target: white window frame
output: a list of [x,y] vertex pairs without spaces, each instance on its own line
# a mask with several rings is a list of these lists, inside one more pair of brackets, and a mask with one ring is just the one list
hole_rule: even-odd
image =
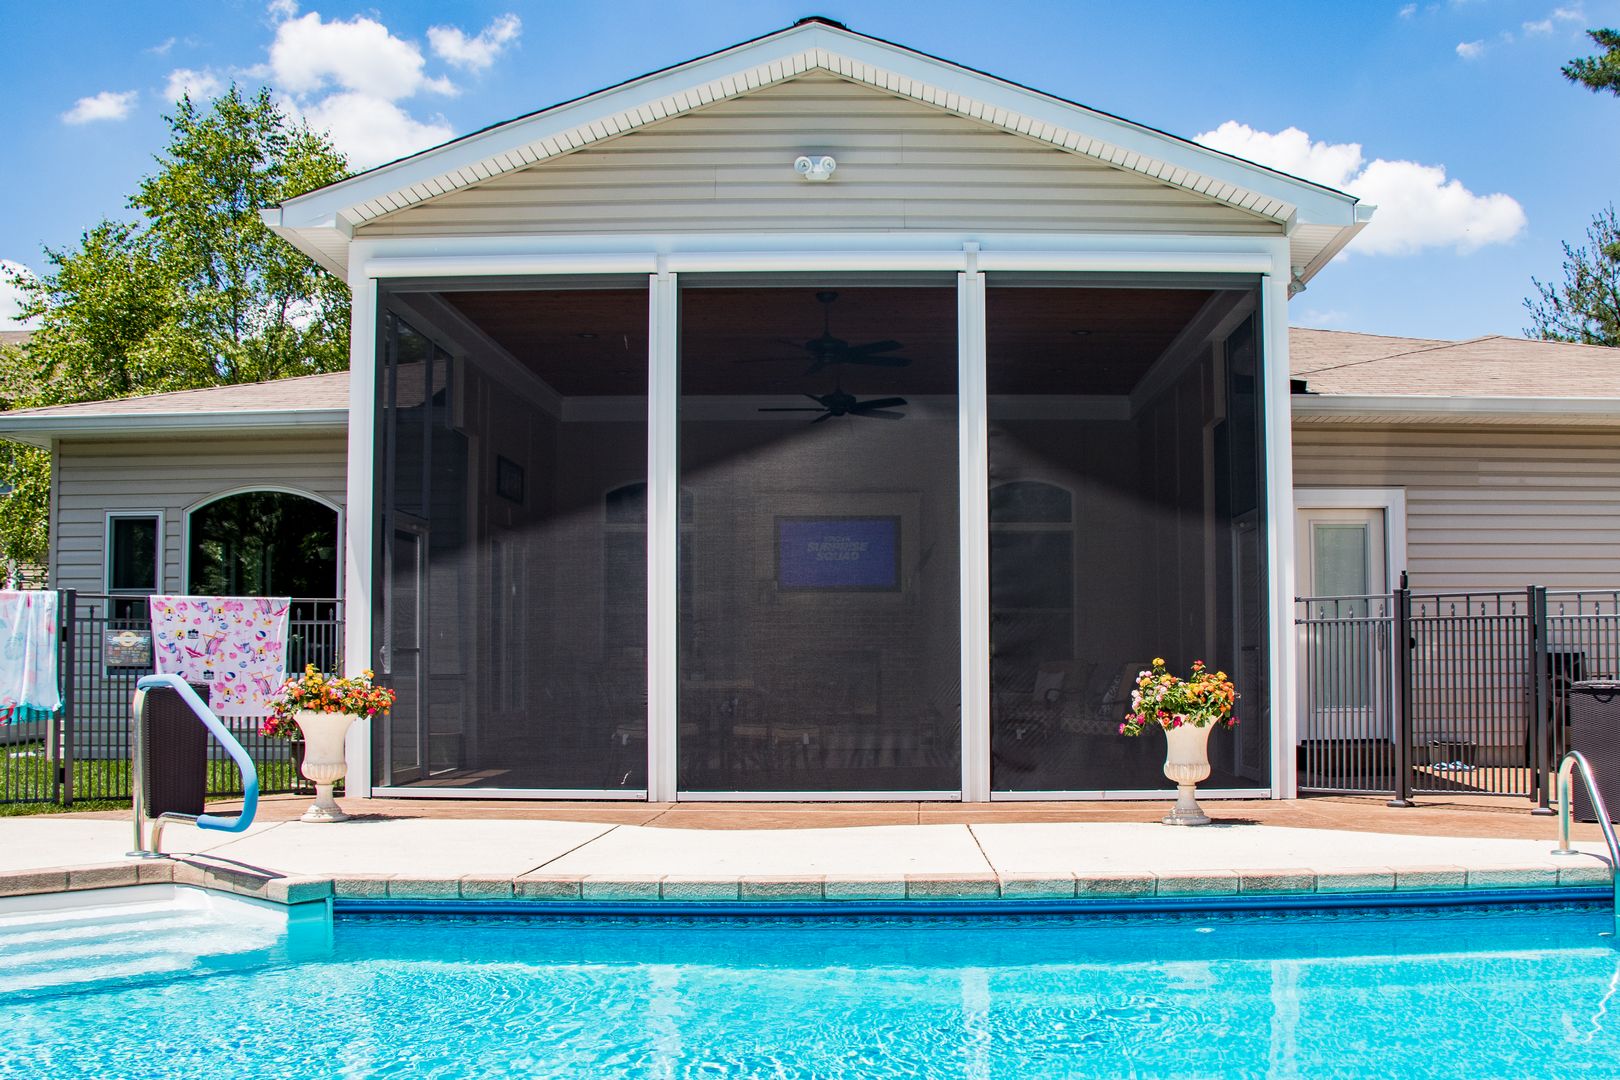
[[[134,597],[161,594],[164,588],[166,563],[166,530],[165,511],[157,509],[122,509],[106,512],[104,521],[103,582],[106,595],[120,597]],[[113,584],[113,559],[114,521],[125,519],[155,519],[157,524],[154,569],[155,580],[152,589],[114,589]]]

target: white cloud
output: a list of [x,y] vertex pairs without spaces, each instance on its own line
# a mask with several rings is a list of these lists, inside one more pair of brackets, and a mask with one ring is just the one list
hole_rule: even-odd
[[1526,34],[1541,35],[1550,34],[1553,30],[1553,23],[1550,17],[1537,21],[1526,21],[1522,23],[1522,28]]
[[1297,319],[1290,318],[1290,322],[1296,325],[1318,328],[1330,328],[1347,324],[1350,319],[1349,313],[1339,309],[1323,309],[1307,308],[1300,312]]
[[1378,159],[1366,161],[1361,144],[1313,142],[1305,131],[1291,127],[1277,133],[1262,132],[1232,120],[1194,138],[1198,143],[1350,193],[1379,208],[1372,221],[1352,244],[1353,250],[1365,254],[1405,255],[1431,248],[1450,247],[1462,254],[1515,238],[1527,227],[1521,204],[1506,194],[1475,195],[1456,179],[1447,179],[1444,167],[1410,161]]
[[449,26],[431,26],[427,33],[433,52],[447,62],[473,72],[481,71],[491,66],[509,44],[517,39],[521,30],[521,20],[514,14],[509,13],[497,17],[475,37],[469,37],[460,28]]
[[149,47],[146,51],[149,53],[160,56],[164,56],[168,54],[176,43],[178,39],[172,36],[157,45]]
[[454,86],[444,79],[429,79],[424,72],[424,58],[417,44],[394,36],[385,25],[360,15],[348,20],[324,21],[317,11],[279,23],[269,54],[269,74],[279,88],[301,96],[334,89],[393,102],[426,90],[454,94]]
[[167,101],[176,103],[183,97],[189,95],[195,102],[215,97],[224,87],[223,80],[210,69],[199,71],[192,69],[182,68],[171,71],[167,79],[164,94]]
[[1584,22],[1586,18],[1584,11],[1578,6],[1560,7],[1551,12],[1551,18],[1561,21]]
[[297,107],[313,129],[328,131],[335,146],[346,154],[352,167],[362,169],[396,159],[445,141],[451,137],[452,129],[441,119],[425,122],[416,120],[394,102],[360,92],[344,92],[330,95],[312,104]]
[[299,7],[296,0],[270,0],[267,6],[267,12],[274,18],[279,20],[292,18],[297,14]]
[[1485,51],[1485,42],[1481,39],[1470,42],[1464,42],[1457,44],[1455,51],[1458,56],[1466,60],[1478,59]]
[[1398,15],[1401,19],[1410,19],[1417,13],[1417,5],[1414,3],[1408,3],[1399,10]]
[[137,91],[116,92],[104,91],[93,96],[80,98],[71,109],[61,115],[64,123],[75,125],[105,120],[122,120],[128,115],[137,97]]
[[34,275],[25,265],[13,261],[0,259],[0,330],[28,330],[36,328],[37,320],[22,321],[18,318],[22,305],[23,294],[21,289],[13,280],[13,275],[32,280]]

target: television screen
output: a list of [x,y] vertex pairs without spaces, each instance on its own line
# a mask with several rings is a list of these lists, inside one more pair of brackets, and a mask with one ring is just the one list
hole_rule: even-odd
[[899,588],[899,518],[887,517],[777,517],[777,580],[779,588],[811,590],[895,590]]

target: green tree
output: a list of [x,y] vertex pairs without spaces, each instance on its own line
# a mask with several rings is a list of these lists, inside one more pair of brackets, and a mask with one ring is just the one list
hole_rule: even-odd
[[1620,32],[1613,29],[1591,29],[1586,33],[1602,51],[1593,56],[1574,59],[1562,67],[1562,73],[1571,81],[1586,86],[1594,92],[1608,91],[1620,97]]
[[[258,211],[346,176],[346,163],[325,137],[288,118],[265,90],[249,95],[234,87],[205,107],[183,98],[169,118],[169,141],[128,202],[135,220],[97,222],[71,249],[45,249],[46,271],[37,278],[12,276],[24,296],[21,318],[37,320],[38,328],[27,343],[0,356],[0,386],[14,376],[33,381],[34,391],[5,403],[10,407],[85,401],[342,370],[348,359],[349,296],[345,285],[268,230]],[[46,548],[48,469],[38,453],[13,447],[0,455],[0,484],[11,488],[0,523],[0,560],[38,564]]]
[[1587,244],[1577,247],[1564,242],[1563,283],[1555,285],[1531,278],[1539,296],[1524,301],[1534,324],[1525,330],[1527,336],[1543,339],[1620,347],[1620,220],[1612,203],[1606,210],[1599,212],[1587,230]]

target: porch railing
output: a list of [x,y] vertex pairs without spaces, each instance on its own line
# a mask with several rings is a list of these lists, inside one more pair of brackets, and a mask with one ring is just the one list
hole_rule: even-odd
[[1547,809],[1552,792],[1552,772],[1568,748],[1569,687],[1578,680],[1620,673],[1620,589],[1552,590],[1537,585],[1510,592],[1413,593],[1403,575],[1402,586],[1388,595],[1297,598],[1295,626],[1300,663],[1297,758],[1301,791],[1388,794],[1394,804],[1406,804],[1414,794],[1459,793],[1524,797]]
[[[145,597],[89,594],[60,591],[59,672],[64,708],[53,714],[23,712],[9,724],[0,724],[0,803],[53,803],[68,805],[90,801],[123,801],[131,798],[131,703],[138,678],[153,673],[149,645],[150,619]],[[342,604],[333,598],[295,599],[289,620],[288,671],[299,671],[309,662],[326,672],[340,669],[342,661]],[[230,717],[227,724],[255,762],[264,794],[294,791],[304,784],[292,767],[289,742],[261,735],[262,717]],[[208,796],[226,797],[242,794],[239,772],[221,746],[210,741]],[[125,631],[132,633],[135,648],[119,644]]]

